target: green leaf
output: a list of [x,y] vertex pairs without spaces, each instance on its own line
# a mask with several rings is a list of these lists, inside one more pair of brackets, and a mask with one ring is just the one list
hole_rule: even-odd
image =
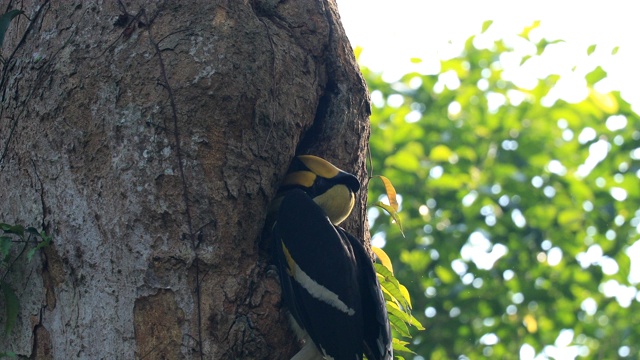
[[529,40],[529,34],[533,29],[538,28],[540,24],[540,20],[535,20],[531,25],[524,28],[520,35],[521,36],[526,39]]
[[394,352],[394,353],[398,351],[410,353],[415,354],[415,353],[406,346],[410,344],[411,343],[404,341],[400,340],[396,338],[392,338],[392,345]]
[[492,25],[493,21],[494,20],[488,20],[483,22],[482,27],[481,33],[482,33],[486,32],[491,25]]
[[44,230],[42,230],[39,234],[39,235],[43,240],[43,241],[47,242],[47,244],[51,242],[52,237],[46,234]]
[[380,284],[383,289],[387,291],[394,301],[400,302],[404,307],[403,296],[399,288],[399,284],[397,280],[393,275],[387,268],[380,264],[374,263],[374,267],[378,275],[382,276],[382,281],[380,281]]
[[0,16],[0,48],[3,44],[3,42],[5,37],[6,31],[8,28],[11,21],[17,16],[24,13],[23,12],[23,11],[15,9],[9,11],[5,13]]
[[391,302],[387,302],[387,307],[388,317],[390,321],[390,325],[399,332],[401,336],[406,337],[411,337],[409,330],[406,323],[410,320],[404,312],[394,306],[395,304]]
[[417,320],[412,314],[408,314],[410,317],[409,325],[413,326],[418,330],[423,331],[421,330],[425,330],[425,328],[422,324],[422,323]]
[[0,284],[4,298],[6,320],[5,327],[5,335],[9,335],[15,325],[19,311],[19,301],[14,291],[8,283],[2,281]]
[[591,72],[587,74],[585,78],[586,78],[587,82],[589,85],[593,85],[599,81],[605,78],[607,75],[606,71],[603,70],[601,66],[599,66]]
[[583,211],[574,209],[568,209],[560,212],[558,216],[558,223],[562,226],[569,227],[573,229],[579,228],[582,222],[584,215]]
[[383,209],[389,213],[389,214],[396,223],[397,224],[399,229],[403,236],[404,238],[404,234],[401,222],[397,212],[390,206],[385,204],[381,202],[376,202],[374,205],[379,207]]
[[435,272],[442,282],[448,284],[452,283],[455,280],[456,276],[452,271],[445,267],[441,266],[437,266],[435,269]]
[[431,149],[429,157],[431,161],[436,162],[448,162],[451,157],[453,153],[449,147],[445,145],[440,144]]
[[404,149],[397,152],[392,156],[387,157],[385,160],[386,165],[396,167],[401,170],[409,172],[417,171],[420,167],[420,162],[417,155],[412,151],[415,149]]
[[443,190],[441,191],[450,190],[457,190],[461,188],[469,180],[467,175],[453,175],[444,173],[440,178],[431,180],[429,182],[430,187],[434,189]]
[[10,250],[13,245],[12,238],[8,236],[0,236],[0,255],[4,260],[6,262],[10,253]]
[[527,55],[523,56],[520,62],[520,66],[521,66],[528,60],[533,56],[530,55]]
[[402,295],[402,297],[406,303],[409,309],[411,309],[412,306],[411,303],[410,295],[407,288],[403,285],[399,283],[398,285],[400,292]]
[[595,50],[596,48],[596,44],[593,44],[589,46],[587,50],[587,55],[591,55]]
[[22,238],[24,237],[24,227],[20,225],[12,225],[4,223],[0,223],[0,229],[2,229],[5,233],[14,234]]
[[27,261],[31,261],[32,258],[38,250],[49,245],[51,240],[50,238],[46,238],[48,239],[38,242],[36,246],[31,249],[27,252]]
[[619,105],[617,100],[615,96],[611,93],[602,94],[590,88],[589,94],[589,98],[601,109],[607,113],[612,114],[617,113],[619,109]]
[[613,48],[611,53],[612,55],[616,55],[617,54],[619,50],[619,46],[617,46]]

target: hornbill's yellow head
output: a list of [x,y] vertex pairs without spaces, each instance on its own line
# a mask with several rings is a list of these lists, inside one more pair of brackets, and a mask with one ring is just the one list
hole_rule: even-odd
[[338,225],[346,219],[353,209],[355,202],[355,194],[360,188],[360,182],[355,176],[342,170],[325,160],[316,156],[310,155],[302,155],[295,158],[281,186],[281,191],[284,192],[293,188],[301,188],[321,207],[334,225]]

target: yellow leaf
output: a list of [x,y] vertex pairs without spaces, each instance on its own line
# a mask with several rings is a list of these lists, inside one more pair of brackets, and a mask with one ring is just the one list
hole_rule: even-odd
[[534,316],[530,314],[528,314],[524,316],[523,322],[526,328],[529,333],[533,333],[537,332],[537,328],[538,328],[537,322]]
[[524,28],[522,33],[520,35],[525,38],[528,39],[529,39],[529,34],[533,29],[538,28],[540,24],[540,20],[536,20],[538,21],[534,21],[531,25]]
[[589,96],[595,103],[598,107],[607,113],[612,114],[617,112],[619,108],[618,103],[614,95],[610,93],[602,94],[590,88]]
[[380,175],[376,177],[378,177],[381,179],[384,185],[386,194],[389,200],[390,205],[396,212],[398,209],[397,194],[394,187],[389,179],[383,176]]
[[393,274],[393,269],[391,261],[387,254],[380,248],[372,246],[372,250],[378,258],[383,266],[386,268]]
[[397,284],[399,285],[399,289],[403,296],[409,308],[412,308],[411,300],[410,299],[410,295],[407,288],[403,285],[401,284]]
[[440,144],[442,145],[438,145],[431,149],[430,154],[429,156],[431,161],[438,162],[444,162],[449,161],[450,158],[453,154],[452,150],[448,147],[445,145]]

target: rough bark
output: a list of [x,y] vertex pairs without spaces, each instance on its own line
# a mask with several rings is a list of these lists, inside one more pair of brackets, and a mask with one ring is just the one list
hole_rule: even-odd
[[[8,279],[17,288],[21,309],[14,332],[0,340],[1,348],[29,358],[155,359],[194,358],[223,359],[284,359],[298,350],[280,310],[278,282],[269,269],[269,254],[260,237],[267,208],[294,153],[317,153],[365,180],[364,155],[369,134],[367,93],[333,1],[248,1],[150,2],[133,0],[125,2],[13,2],[27,14],[11,23],[2,51],[5,61],[0,78],[0,220],[42,228],[54,238],[53,244],[38,252],[32,261],[17,261]],[[348,228],[364,237],[365,192],[361,193],[358,210]]]

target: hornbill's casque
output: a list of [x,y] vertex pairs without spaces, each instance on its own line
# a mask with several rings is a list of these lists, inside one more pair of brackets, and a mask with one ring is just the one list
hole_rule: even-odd
[[325,160],[311,155],[302,155],[295,158],[274,202],[276,217],[273,233],[275,257],[281,283],[284,304],[289,312],[292,328],[306,344],[291,360],[314,359],[355,360],[362,359],[364,353],[369,360],[392,359],[391,336],[385,303],[372,262],[361,241],[337,226],[351,213],[360,184],[355,176],[339,169]]

